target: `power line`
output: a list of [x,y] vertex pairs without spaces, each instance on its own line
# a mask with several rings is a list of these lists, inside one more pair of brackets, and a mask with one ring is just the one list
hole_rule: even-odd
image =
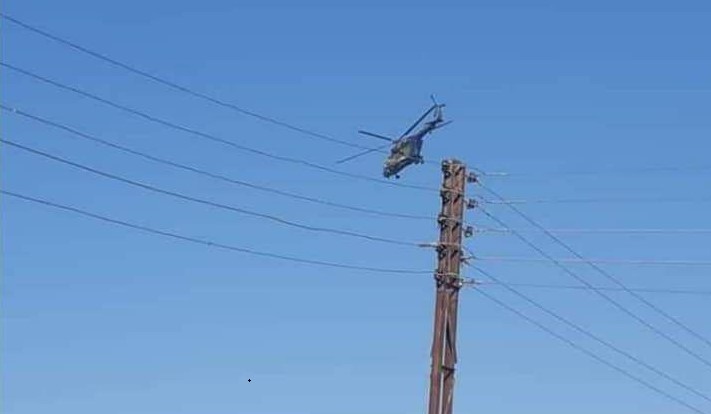
[[[76,49],[133,72],[181,91],[190,93],[193,95],[236,110],[241,113],[297,131],[320,138],[350,146],[361,148],[369,148],[335,139],[276,120],[241,108],[180,86],[176,84],[164,80],[124,64],[65,40],[28,25],[1,13],[1,16],[19,25],[56,41],[63,43]],[[392,184],[398,184],[382,180],[376,181]],[[407,186],[413,188],[413,186]]]
[[514,199],[488,200],[482,200],[485,204],[500,205],[540,204],[547,204],[600,203],[704,203],[711,202],[711,198],[700,198],[696,199],[686,198],[668,198],[661,197],[657,198],[592,198],[570,199],[522,199],[518,200]]
[[402,241],[343,230],[307,225],[288,220],[275,216],[215,202],[190,196],[180,193],[171,191],[109,173],[78,163],[4,139],[0,139],[0,142],[30,153],[62,163],[90,173],[137,187],[153,192],[196,203],[220,209],[247,215],[279,223],[280,224],[297,228],[308,231],[328,233],[396,245],[415,247],[420,247],[420,243]]
[[370,147],[364,146],[339,139],[308,129],[296,126],[286,122],[246,109],[242,107],[170,81],[109,57],[101,53],[92,50],[23,22],[4,13],[0,13],[0,17],[23,28],[105,62],[138,75],[173,89],[237,112],[260,120],[275,125],[321,140],[361,149],[371,149]]
[[627,174],[671,173],[698,172],[711,171],[711,166],[707,165],[688,167],[670,166],[650,167],[628,168],[620,168],[591,170],[543,172],[538,171],[530,172],[499,172],[491,175],[508,178],[542,179],[563,178],[578,176],[622,175]]
[[194,167],[179,163],[155,156],[93,136],[70,127],[26,112],[19,109],[10,107],[0,104],[0,109],[19,115],[31,120],[63,130],[77,136],[123,152],[138,156],[160,164],[169,166],[205,176],[214,179],[286,197],[346,210],[386,217],[425,220],[432,220],[433,218],[428,216],[404,214],[384,211],[327,201],[319,198],[301,195],[228,177],[223,175],[213,173]]
[[[650,265],[673,266],[711,266],[711,261],[668,260],[633,260],[611,259],[567,259],[556,259],[557,262],[575,264],[579,263],[586,264],[592,263],[597,264],[635,265]],[[474,256],[475,259],[485,261],[508,262],[549,262],[550,260],[546,259],[522,257],[500,256]]]
[[[628,289],[626,285],[606,271],[595,264],[588,261],[588,264],[601,274],[634,297],[695,337],[711,347],[711,342],[707,339],[640,295]],[[658,335],[664,338],[707,366],[711,368],[711,362],[654,326],[601,291],[593,291],[621,311],[634,319]],[[519,233],[513,232],[515,236],[574,278],[588,287],[593,287],[589,282],[549,255],[544,251]],[[585,260],[585,258],[541,225],[514,206],[508,205],[512,210],[532,225],[544,232],[557,243],[579,259]],[[482,212],[502,226],[512,231],[508,225],[481,208]],[[482,188],[498,198],[502,198],[498,193],[479,183]]]
[[[306,264],[382,273],[415,274],[428,274],[432,271],[421,271],[367,267],[320,261],[281,255],[228,245],[181,235],[179,234],[156,229],[123,221],[100,215],[76,208],[36,198],[5,190],[0,190],[0,193],[26,201],[70,212],[98,220],[125,227],[134,229],[153,234],[216,248],[224,249],[238,252],[253,255]],[[665,396],[698,412],[702,412],[691,407],[687,404],[644,381],[637,378],[619,368],[583,349],[583,352],[616,370]],[[554,333],[556,337],[569,343],[571,342]],[[531,318],[525,317],[529,322]],[[484,296],[488,295],[480,291]],[[581,349],[577,346],[573,347]]]
[[[0,17],[23,28],[41,36],[69,47],[80,52],[135,74],[173,89],[237,112],[311,137],[355,148],[365,149],[387,154],[387,152],[377,148],[372,148],[335,138],[331,136],[298,126],[249,110],[237,105],[214,97],[149,73],[126,63],[121,62],[106,55],[92,50],[66,39],[19,20],[4,13],[0,13]],[[673,167],[651,167],[632,169],[627,169],[584,171],[519,173],[520,172],[484,172],[477,170],[483,175],[494,177],[502,177],[539,176],[545,178],[565,176],[634,173],[664,172],[705,171],[711,170],[711,166],[701,166],[688,168]],[[427,162],[425,163],[435,165],[436,163]]]
[[[217,105],[271,124],[285,128],[319,140],[340,144],[345,146],[386,154],[390,154],[382,148],[373,148],[340,139],[309,129],[297,126],[256,112],[196,90],[176,83],[114,59],[56,35],[50,33],[14,18],[1,12],[0,17],[41,36],[59,43],[120,68],[175,90]],[[424,161],[428,165],[439,166],[437,162]],[[488,175],[484,172],[477,170],[483,175]]]
[[597,361],[618,372],[634,381],[659,394],[670,400],[675,402],[697,413],[703,413],[705,412],[676,397],[645,380],[614,364],[606,360],[589,350],[549,328],[520,311],[507,304],[488,293],[480,289],[474,289],[481,295],[537,327],[573,348],[583,353]]
[[[159,78],[144,72],[72,43],[27,25],[15,19],[1,13],[0,15],[4,18],[44,36],[67,45],[113,64],[171,87],[223,106],[231,108],[241,113],[284,127],[309,135],[330,141],[339,143],[353,147],[362,148],[369,148],[363,146],[336,139],[291,125],[241,108],[225,102],[191,90],[168,81],[163,80]],[[38,202],[53,207],[63,209],[113,223],[167,236],[217,247],[226,248],[252,254],[262,255],[305,263],[333,266],[337,264],[284,257],[271,254],[260,253],[244,249],[227,246],[185,237],[160,231],[152,230],[144,227],[129,224],[75,209],[70,207],[62,206],[36,199],[33,199],[13,193],[2,191],[2,193],[24,199],[28,201]],[[393,270],[387,270],[374,268],[358,267],[343,265],[336,266],[352,269],[358,269],[363,270],[393,272]],[[399,186],[404,187],[424,189],[428,188],[409,185],[400,185]],[[369,179],[369,177],[348,174],[353,178]],[[376,180],[374,181],[386,183],[393,185],[399,184],[382,180]],[[682,402],[687,407],[698,412],[702,412],[693,407]],[[674,397],[669,397],[677,402],[681,402]],[[386,239],[377,238],[378,241],[385,241]],[[409,271],[402,271],[408,273],[414,273]]]
[[[32,32],[98,59],[163,85],[178,91],[186,93],[192,96],[235,111],[241,114],[250,116],[260,120],[298,132],[311,137],[347,146],[385,154],[390,154],[382,149],[385,147],[373,148],[335,138],[331,136],[285,122],[247,109],[184,86],[149,73],[90,49],[21,21],[4,13],[0,13],[0,17]],[[474,167],[470,167],[482,176],[493,176],[502,175],[502,173],[489,173]],[[424,164],[439,167],[439,163],[424,160]]]
[[369,176],[351,173],[335,169],[301,159],[278,155],[246,146],[205,132],[179,125],[174,123],[151,115],[142,111],[128,107],[71,86],[66,85],[4,62],[0,62],[1,66],[34,79],[85,97],[166,127],[225,145],[233,149],[284,162],[300,165],[331,174],[393,186],[432,192],[438,192],[438,188],[403,183],[375,178]]
[[[665,339],[684,351],[689,355],[698,360],[711,369],[711,363],[705,358],[684,345],[680,342],[656,327],[609,296],[601,291],[592,289],[594,286],[554,258],[530,241],[518,233],[513,233],[523,242],[553,263],[566,273],[585,285],[616,308],[637,321],[659,336]],[[669,315],[639,295],[629,289],[615,278],[613,280],[626,292],[638,298],[642,301],[649,304],[649,306],[666,316],[667,315],[679,324],[685,327],[682,323]],[[507,226],[504,222],[493,216],[481,207],[479,208],[483,213],[502,226]],[[689,327],[685,329],[691,330]]]
[[553,311],[516,289],[507,283],[499,279],[490,273],[476,266],[471,266],[477,271],[493,280],[510,292],[552,317],[577,331],[619,354],[633,361],[660,376],[692,393],[697,396],[702,398],[711,403],[711,399],[707,395],[686,384],[624,350],[603,339],[595,334],[568,319]]
[[[579,229],[570,228],[572,229],[548,229],[551,233],[564,234],[711,234],[711,229],[695,229],[691,228],[685,229],[666,229],[658,228],[642,229],[638,228],[634,229]],[[513,231],[504,228],[478,227],[474,230],[478,233],[502,233],[509,234]],[[516,228],[512,230],[521,233],[539,232],[539,230]]]
[[211,247],[234,251],[257,256],[267,257],[280,260],[327,267],[357,270],[379,273],[410,274],[432,274],[432,271],[421,271],[398,269],[392,269],[351,265],[334,262],[328,262],[283,255],[224,244],[208,240],[195,238],[157,229],[120,220],[97,214],[71,206],[64,205],[41,199],[5,190],[0,190],[0,193],[26,201],[50,207],[61,210],[68,211],[87,217],[125,227],[134,229],[153,234]]
[[[507,282],[508,286],[528,288],[553,289],[572,290],[584,290],[582,291],[595,290],[610,291],[625,292],[625,290],[620,288],[606,287],[595,287],[591,288],[584,286],[562,285],[546,284],[524,283],[513,283]],[[644,293],[673,294],[686,295],[707,295],[711,296],[711,291],[684,290],[676,289],[634,288],[628,288],[632,291]],[[492,281],[473,280],[469,282],[469,284],[478,285],[499,285],[499,283]]]

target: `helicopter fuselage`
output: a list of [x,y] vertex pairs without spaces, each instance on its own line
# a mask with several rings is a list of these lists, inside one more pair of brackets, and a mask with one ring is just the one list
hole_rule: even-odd
[[411,164],[420,164],[424,162],[421,155],[421,151],[424,137],[429,131],[422,131],[397,141],[391,150],[389,156],[385,162],[383,175],[387,178],[397,174]]
[[[385,161],[383,171],[383,175],[387,178],[394,176],[398,178],[401,171],[410,165],[424,163],[421,153],[424,138],[435,130],[452,122],[443,120],[442,108],[446,105],[437,103],[432,96],[434,104],[413,123],[399,139],[394,139],[381,135],[361,130],[357,132],[383,140],[390,141],[392,146],[388,157]],[[340,163],[351,160],[360,156],[380,150],[380,148],[372,148],[354,155],[338,161]],[[433,119],[423,124],[422,121],[434,110],[434,115]],[[422,125],[416,132],[412,133],[418,125]]]

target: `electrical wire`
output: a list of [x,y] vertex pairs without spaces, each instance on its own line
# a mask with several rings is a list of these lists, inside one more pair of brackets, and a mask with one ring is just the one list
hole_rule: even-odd
[[[0,17],[25,29],[44,37],[122,69],[191,96],[254,118],[284,128],[297,132],[309,137],[346,146],[385,154],[390,154],[382,148],[374,148],[354,143],[285,122],[256,112],[185,86],[181,85],[122,62],[58,36],[21,21],[1,12]],[[438,166],[436,162],[425,161],[424,164]]]
[[[0,17],[29,31],[112,65],[173,89],[237,112],[311,137],[355,148],[373,150],[385,154],[389,153],[379,149],[375,149],[332,137],[328,135],[294,125],[244,108],[235,104],[225,101],[157,76],[80,45],[74,42],[31,25],[4,13],[0,13]],[[478,170],[483,176],[498,177],[540,176],[547,179],[551,177],[558,177],[562,175],[583,175],[633,173],[690,171],[704,171],[711,170],[711,166],[700,166],[692,168],[670,167],[651,167],[647,168],[600,171],[541,172],[533,173],[485,172]],[[435,165],[437,163],[426,161],[425,164]]]
[[[613,291],[624,292],[626,290],[622,288],[606,287],[597,287],[558,285],[542,284],[520,283],[509,283],[510,286],[557,289],[591,290]],[[638,292],[651,293],[685,294],[696,295],[711,295],[711,291],[684,290],[664,289],[627,288],[630,290]],[[462,246],[462,249],[470,255],[463,259],[466,264],[471,266],[469,262],[472,260],[483,260],[477,256],[466,246]],[[466,282],[466,284],[474,285],[487,284],[497,284],[490,281],[484,281],[472,279]],[[484,257],[483,261],[489,259],[488,257]],[[546,258],[545,262],[550,262]]]
[[239,252],[251,255],[271,258],[279,260],[326,267],[356,270],[378,273],[409,274],[432,274],[432,271],[422,271],[399,269],[392,269],[373,267],[369,267],[316,260],[306,259],[267,252],[215,242],[208,240],[186,236],[176,233],[161,230],[108,217],[70,206],[64,205],[6,190],[0,190],[0,193],[26,201],[58,209],[75,213],[79,215],[133,229],[140,230],[144,232],[199,244],[210,247]]
[[178,91],[223,107],[268,123],[282,127],[302,134],[310,137],[359,149],[370,149],[370,147],[365,146],[338,139],[328,135],[304,128],[246,109],[242,107],[170,81],[109,57],[101,53],[94,51],[63,38],[45,31],[14,18],[4,13],[0,13],[0,17],[23,28],[88,55],[145,78]]
[[[668,260],[628,260],[606,259],[576,259],[564,258],[555,260],[561,263],[566,263],[575,264],[579,263],[586,264],[592,263],[597,264],[636,265],[650,265],[673,266],[711,266],[711,261]],[[485,261],[508,262],[549,262],[548,259],[522,257],[500,256],[475,256],[475,259]]]
[[[636,229],[548,229],[551,233],[566,234],[711,234],[711,229],[695,229],[691,228],[685,229],[641,229]],[[509,234],[513,232],[504,228],[494,228],[477,226],[475,230],[478,233],[504,233]],[[521,233],[539,232],[538,230],[515,228],[512,230]]]
[[[60,210],[68,211],[89,218],[153,234],[215,248],[223,249],[253,255],[306,264],[382,273],[413,274],[430,274],[432,271],[420,271],[366,267],[306,259],[265,252],[199,239],[123,221],[89,212],[85,210],[40,199],[1,189],[0,193],[26,201]],[[476,290],[481,294],[491,299],[535,325],[579,350],[628,377],[662,395],[699,413],[703,412],[641,379],[616,366],[549,329],[522,313],[517,311],[483,291]]]
[[34,79],[53,86],[85,97],[139,117],[154,123],[195,136],[225,145],[233,149],[271,159],[303,166],[324,172],[345,177],[398,187],[439,193],[439,189],[432,187],[403,183],[375,178],[368,176],[342,171],[301,159],[279,155],[249,147],[215,135],[179,125],[174,123],[154,116],[142,111],[128,107],[79,89],[50,79],[4,62],[0,62],[0,66]]
[[501,177],[512,178],[539,179],[566,178],[573,176],[590,176],[611,175],[634,174],[661,173],[701,172],[707,171],[711,171],[711,166],[705,164],[704,166],[684,167],[675,166],[657,167],[621,168],[580,171],[533,172],[499,172],[494,175]]
[[[711,362],[699,354],[684,345],[680,342],[656,327],[603,292],[598,290],[594,290],[592,285],[583,278],[574,272],[524,237],[518,233],[514,233],[519,239],[545,257],[566,273],[585,285],[616,308],[629,316],[659,336],[665,339],[679,348],[711,369]],[[684,325],[653,304],[634,292],[629,290],[624,284],[614,279],[618,285],[628,293],[647,303],[661,314],[672,318],[679,324]],[[480,211],[502,226],[507,226],[504,222],[495,217],[485,210],[480,207]]]
[[501,286],[518,297],[550,316],[609,349],[633,361],[682,388],[711,403],[711,398],[703,393],[673,377],[665,372],[653,366],[628,352],[623,350],[604,339],[546,307],[490,273],[476,266],[468,265],[477,271],[493,280]]
[[[581,290],[585,291],[590,290],[595,290],[623,292],[626,290],[620,288],[606,287],[597,287],[589,288],[585,286],[562,285],[546,284],[524,283],[511,283],[507,282],[508,286],[528,288],[553,289],[574,290]],[[686,295],[706,295],[711,296],[711,291],[684,290],[676,289],[665,289],[643,288],[628,288],[633,291],[644,293],[673,294]],[[473,280],[469,284],[477,285],[498,285],[500,284],[492,281]]]
[[272,215],[257,212],[233,206],[219,203],[186,195],[182,193],[174,192],[141,182],[129,179],[75,162],[5,139],[0,139],[0,142],[23,151],[36,155],[106,178],[157,193],[192,202],[220,209],[260,218],[278,223],[284,225],[314,232],[320,232],[334,234],[384,243],[403,246],[416,247],[420,247],[421,243],[409,242],[393,239],[374,236],[343,230],[307,225],[288,220]]
[[396,213],[338,203],[324,200],[319,198],[301,195],[228,177],[223,175],[213,173],[194,167],[172,161],[152,155],[93,136],[70,127],[26,112],[19,109],[0,104],[0,109],[26,118],[70,133],[81,138],[133,155],[143,158],[156,163],[180,169],[225,182],[294,199],[346,210],[386,217],[423,220],[433,220],[433,216],[415,215]]
[[603,358],[566,337],[556,332],[522,312],[516,309],[481,289],[475,289],[475,291],[496,304],[518,316],[573,348],[634,381],[659,394],[670,400],[675,402],[697,413],[703,413],[705,412],[676,397],[647,381],[612,363]]
[[[693,336],[710,346],[711,342],[703,336],[640,295],[628,289],[626,285],[606,271],[595,264],[587,261],[591,267],[631,295]],[[685,346],[680,342],[654,326],[601,291],[593,291],[618,309],[679,348],[711,369],[711,363],[707,359]],[[569,275],[590,288],[594,287],[584,278],[572,271],[519,233],[513,232],[516,237],[545,257]],[[545,233],[557,243],[579,259],[585,260],[585,258],[545,228],[515,206],[509,205],[511,209],[529,223]],[[483,213],[503,227],[512,230],[507,224],[492,215],[484,209],[480,207]],[[498,193],[479,182],[480,187],[496,197],[502,198]]]
[[496,200],[482,200],[484,203],[492,205],[509,205],[532,204],[546,204],[599,203],[704,203],[711,202],[711,198],[699,198],[695,199],[687,198],[662,198],[592,198],[570,199],[532,199],[510,200],[506,199]]

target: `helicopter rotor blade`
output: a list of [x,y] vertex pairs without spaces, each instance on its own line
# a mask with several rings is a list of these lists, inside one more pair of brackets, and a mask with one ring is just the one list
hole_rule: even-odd
[[424,118],[430,114],[437,106],[438,105],[434,105],[428,109],[425,113],[421,115],[419,119],[412,124],[409,129],[408,129],[399,137],[401,138],[407,135],[424,120]]
[[390,142],[394,142],[395,140],[391,138],[381,135],[373,133],[367,131],[359,130],[358,133],[380,139],[385,140]]
[[340,164],[354,159],[368,154],[377,151],[379,151],[389,146],[391,144],[389,144],[378,147],[369,149],[361,152],[342,159],[337,161],[336,160],[336,164]]

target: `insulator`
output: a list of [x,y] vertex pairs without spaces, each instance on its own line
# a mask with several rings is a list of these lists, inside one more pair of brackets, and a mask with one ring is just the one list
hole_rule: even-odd
[[440,213],[438,216],[437,220],[439,225],[443,226],[447,225],[448,221],[446,216],[445,215]]
[[464,232],[464,236],[468,238],[473,236],[474,232],[474,230],[473,226],[466,226]]

